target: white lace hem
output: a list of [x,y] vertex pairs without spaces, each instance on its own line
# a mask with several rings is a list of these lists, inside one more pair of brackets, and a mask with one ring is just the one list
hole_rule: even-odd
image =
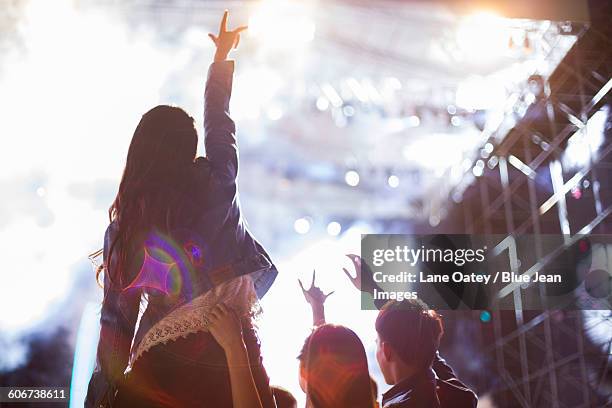
[[226,282],[172,311],[149,329],[136,347],[132,352],[130,360],[130,366],[146,352],[156,345],[168,343],[201,331],[208,331],[209,322],[207,316],[214,306],[222,302],[237,311],[242,315],[250,314],[257,302],[257,298],[251,276],[241,276]]

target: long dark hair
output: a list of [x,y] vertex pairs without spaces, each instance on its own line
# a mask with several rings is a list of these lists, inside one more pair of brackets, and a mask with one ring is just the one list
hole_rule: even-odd
[[[154,229],[167,233],[172,229],[185,202],[185,197],[191,178],[191,171],[196,153],[198,138],[193,119],[181,108],[164,105],[159,105],[144,114],[135,130],[129,148],[125,167],[117,195],[109,210],[109,220],[116,223],[117,232],[110,245],[107,259],[104,266],[109,279],[117,279],[121,289],[125,287],[133,276],[128,276],[126,271],[130,255],[149,232]],[[110,268],[112,256],[117,256],[112,272]],[[95,277],[99,281],[99,268]]]
[[338,325],[327,324],[317,327],[306,340],[299,357],[305,377],[307,398],[314,408],[371,408],[375,406],[376,398],[373,394],[365,349],[359,337],[351,329]]

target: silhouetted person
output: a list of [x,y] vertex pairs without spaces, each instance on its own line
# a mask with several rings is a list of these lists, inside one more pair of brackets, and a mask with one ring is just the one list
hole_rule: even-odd
[[300,364],[300,385],[306,394],[307,400],[306,406],[310,408],[374,408],[376,403],[372,388],[364,346],[356,334],[344,326],[325,324],[316,328],[306,340],[299,356]]
[[[174,406],[231,407],[233,399],[226,353],[209,332],[210,314],[215,305],[222,302],[236,312],[240,320],[250,320],[257,300],[268,290],[278,273],[266,252],[251,235],[242,219],[237,192],[238,157],[234,123],[229,114],[234,62],[226,59],[230,50],[237,45],[243,27],[228,32],[226,11],[218,35],[209,35],[216,46],[214,61],[210,67],[205,92],[204,118],[206,157],[195,157],[198,137],[193,118],[180,108],[163,105],[155,107],[143,115],[133,135],[118,193],[109,211],[110,223],[104,238],[104,297],[101,313],[101,326],[96,368],[89,385],[86,406]],[[260,399],[264,406],[273,406],[272,396],[261,360],[258,341],[252,328],[244,329],[244,337]],[[148,302],[134,337],[141,300]],[[124,376],[128,363],[132,370]]]
[[386,382],[393,386],[383,394],[383,408],[475,408],[477,404],[477,397],[467,386],[457,379],[453,371],[438,355],[438,349],[443,330],[441,318],[434,310],[428,310],[428,306],[418,300],[406,300],[401,302],[391,301],[382,308],[376,320],[376,330],[378,335],[376,357]]

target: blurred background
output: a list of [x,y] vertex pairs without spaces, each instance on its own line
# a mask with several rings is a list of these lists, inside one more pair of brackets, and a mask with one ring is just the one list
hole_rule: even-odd
[[[422,232],[522,234],[609,234],[612,208],[612,142],[610,108],[612,68],[611,3],[607,1],[453,1],[335,0],[331,1],[63,0],[0,0],[0,189],[0,386],[71,386],[71,406],[81,406],[95,357],[101,295],[88,254],[100,248],[108,219],[107,210],[115,196],[131,136],[142,114],[158,103],[180,105],[196,118],[202,142],[203,86],[214,48],[206,33],[216,31],[224,8],[230,9],[230,26],[249,24],[238,51],[231,111],[237,123],[240,152],[239,186],[244,213],[252,231],[274,257],[281,273],[262,303],[264,314],[259,323],[265,364],[273,383],[289,388],[303,403],[296,357],[311,326],[310,312],[296,281],[301,278],[308,284],[313,269],[317,270],[317,283],[325,292],[336,291],[327,301],[327,321],[351,326],[364,341],[380,391],[387,390],[374,358],[374,311],[360,311],[360,299],[341,269],[351,265],[345,253],[359,253],[360,233],[418,233]],[[610,311],[520,311],[443,312],[446,328],[441,351],[464,380],[478,391],[481,407],[603,407],[612,402],[612,316]],[[592,247],[592,268],[610,274],[612,247]],[[520,288],[508,287],[504,296],[520,296]]]

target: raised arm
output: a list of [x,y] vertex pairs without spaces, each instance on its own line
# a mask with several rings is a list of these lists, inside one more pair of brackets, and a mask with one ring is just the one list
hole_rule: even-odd
[[[373,278],[373,274],[369,266],[363,260],[360,256],[353,254],[345,254],[351,261],[355,270],[355,277],[353,277],[349,271],[345,267],[343,270],[345,274],[357,290],[368,293],[373,296],[375,290],[381,290]],[[375,299],[374,304],[378,310],[382,309],[386,301],[381,299]]]
[[243,26],[231,31],[227,30],[228,11],[226,10],[222,19],[218,35],[208,34],[216,47],[214,61],[210,67],[205,92],[204,120],[206,153],[213,171],[222,184],[229,184],[234,183],[237,175],[238,165],[237,145],[235,134],[235,125],[229,114],[229,104],[231,96],[234,62],[226,59],[232,48],[236,48],[240,39],[240,33],[247,28]]
[[233,407],[250,408],[263,408],[263,404],[258,392],[255,380],[254,380],[247,350],[244,340],[240,321],[233,311],[223,304],[217,304],[211,312],[209,318],[209,331],[224,350],[228,366],[230,379]]
[[304,287],[301,281],[298,278],[298,282],[303,292],[304,296],[306,300],[310,305],[312,309],[313,319],[313,326],[318,326],[322,325],[326,323],[325,314],[324,304],[326,300],[334,291],[327,294],[324,294],[320,288],[316,286],[315,281],[316,276],[316,272],[313,270],[312,282],[310,287],[307,291]]

